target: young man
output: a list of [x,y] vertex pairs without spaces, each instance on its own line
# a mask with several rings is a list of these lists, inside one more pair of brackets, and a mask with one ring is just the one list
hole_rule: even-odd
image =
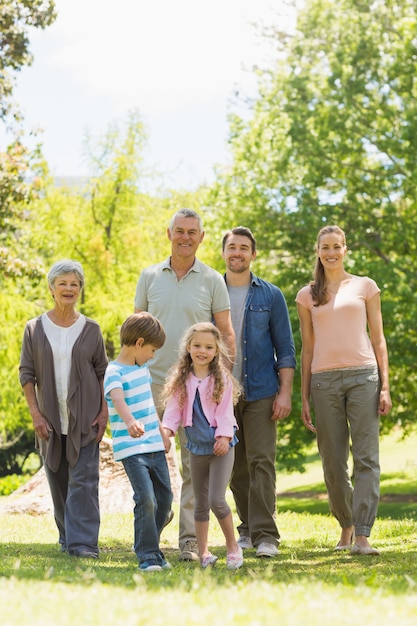
[[223,256],[226,266],[225,279],[230,296],[232,321],[236,338],[236,355],[233,372],[244,388],[244,393],[234,410],[239,428],[231,486],[241,523],[238,528],[240,535],[239,544],[244,549],[256,547],[256,555],[260,557],[273,557],[277,555],[280,537],[275,521],[276,499],[276,421],[288,417],[291,411],[291,399],[295,362],[295,350],[286,301],[280,289],[272,284],[257,277],[251,271],[251,262],[256,258],[256,241],[251,231],[244,227],[236,227],[226,233],[223,239]]
[[[179,342],[185,330],[190,326],[199,322],[214,322],[219,329],[232,357],[235,351],[234,334],[230,316],[230,303],[226,286],[220,274],[196,258],[197,250],[204,237],[204,232],[201,218],[194,210],[182,209],[175,213],[167,230],[167,235],[171,243],[171,255],[165,261],[147,268],[141,273],[137,286],[135,300],[135,312],[148,311],[160,320],[166,332],[166,342],[149,365],[152,377],[152,390],[157,409],[162,419],[162,409],[159,401],[167,373],[178,357]],[[182,477],[179,530],[180,561],[199,560],[194,523],[194,501],[189,466],[189,453],[185,446],[186,442],[183,427],[178,432],[181,449]]]
[[134,492],[134,547],[139,563],[139,570],[146,572],[171,568],[159,548],[160,533],[165,524],[171,507],[172,499],[169,472],[165,454],[169,450],[170,442],[161,425],[153,401],[150,383],[150,375],[146,363],[165,342],[165,333],[159,321],[146,312],[129,316],[122,326],[120,334],[121,350],[116,360],[109,363],[105,374],[104,385],[105,398],[108,404],[115,460],[122,461]]

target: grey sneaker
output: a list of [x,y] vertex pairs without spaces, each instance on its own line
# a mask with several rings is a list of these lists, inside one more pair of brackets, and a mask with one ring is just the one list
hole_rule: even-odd
[[256,556],[259,557],[274,557],[278,555],[279,551],[277,547],[273,544],[268,542],[262,542],[257,547]]
[[237,542],[240,547],[244,550],[253,548],[253,545],[251,540],[250,537],[242,535],[241,535],[238,540]]
[[189,540],[185,542],[185,543],[181,551],[179,558],[180,561],[199,561],[198,547],[196,541]]

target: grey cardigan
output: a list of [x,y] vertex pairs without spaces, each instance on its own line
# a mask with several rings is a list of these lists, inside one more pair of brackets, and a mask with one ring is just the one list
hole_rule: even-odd
[[[89,444],[97,436],[97,427],[91,427],[92,423],[102,408],[102,382],[107,364],[107,358],[102,334],[99,325],[92,319],[86,317],[86,323],[73,348],[67,400],[69,419],[66,448],[66,457],[70,465],[74,466],[78,461],[80,448]],[[36,437],[36,445],[47,465],[54,471],[58,470],[62,454],[62,446],[61,429],[54,371],[53,353],[44,331],[40,316],[29,321],[25,328],[22,346],[19,373],[21,387],[30,382],[34,384],[40,411],[48,420],[53,430],[47,442]]]

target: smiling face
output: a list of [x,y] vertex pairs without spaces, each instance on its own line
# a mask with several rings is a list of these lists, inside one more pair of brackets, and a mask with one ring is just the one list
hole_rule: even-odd
[[325,270],[342,269],[344,260],[347,250],[343,235],[337,232],[323,233],[318,241],[317,254]]
[[226,265],[227,270],[233,273],[237,273],[241,274],[249,270],[251,262],[256,258],[256,251],[253,250],[251,240],[244,235],[230,234],[225,243],[222,255]]
[[198,219],[193,217],[185,217],[177,216],[173,222],[172,229],[168,229],[167,233],[168,237],[171,242],[172,252],[172,256],[182,260],[193,259],[195,256],[198,248],[204,237],[204,231],[201,231]]
[[80,281],[75,272],[70,273],[57,276],[50,290],[57,306],[64,307],[74,307],[79,297],[81,290],[81,286]]
[[218,353],[218,347],[213,333],[209,332],[195,332],[187,348],[194,366],[194,368],[208,368],[210,363],[211,363]]

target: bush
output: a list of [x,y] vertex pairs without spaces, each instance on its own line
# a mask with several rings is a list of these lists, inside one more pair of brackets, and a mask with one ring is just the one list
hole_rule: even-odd
[[17,489],[28,480],[32,476],[29,474],[10,474],[10,475],[0,478],[0,496],[8,496]]

